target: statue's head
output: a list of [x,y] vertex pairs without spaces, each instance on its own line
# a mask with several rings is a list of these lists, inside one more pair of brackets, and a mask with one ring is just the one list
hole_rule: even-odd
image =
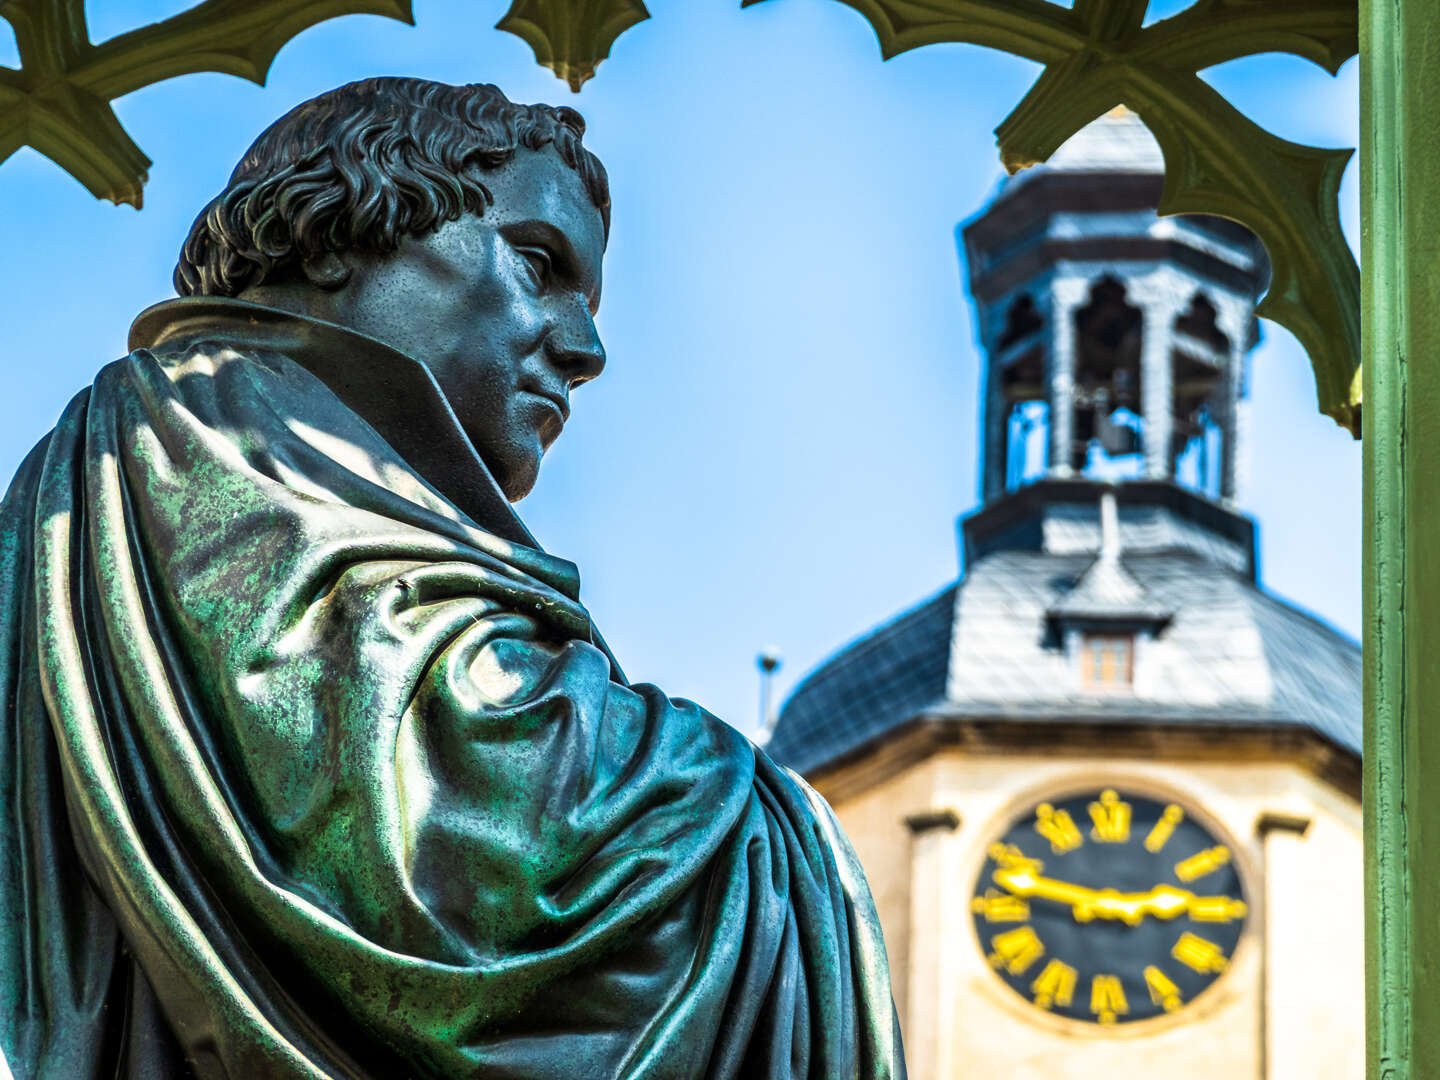
[[609,228],[609,186],[602,164],[582,144],[584,120],[572,109],[513,104],[493,85],[454,86],[408,78],[374,78],[341,87],[298,106],[267,129],[244,155],[223,192],[196,218],[174,274],[179,294],[236,297],[295,311],[361,331],[427,363],[508,499],[520,499],[533,488],[541,458],[568,419],[570,390],[600,373],[606,356],[593,321],[601,291],[601,263]]

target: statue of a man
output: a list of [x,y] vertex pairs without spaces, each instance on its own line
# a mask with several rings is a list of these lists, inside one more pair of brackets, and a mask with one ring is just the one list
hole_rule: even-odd
[[139,316],[129,356],[104,368],[17,472],[0,514],[0,1045],[16,1077],[882,1078],[904,1075],[879,926],[863,876],[827,805],[735,731],[693,704],[626,682],[579,601],[575,567],[538,549],[512,510],[568,418],[573,390],[601,373],[606,358],[594,325],[610,211],[607,181],[573,110],[511,104],[496,88],[385,78],[348,85],[295,108],[260,137],[192,228],[174,277],[181,296]]

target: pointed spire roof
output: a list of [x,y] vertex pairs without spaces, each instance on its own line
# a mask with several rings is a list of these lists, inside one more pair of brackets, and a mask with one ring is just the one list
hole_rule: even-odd
[[1037,177],[1054,173],[1119,173],[1164,175],[1164,159],[1159,144],[1138,115],[1122,105],[1114,108],[1084,127],[1058,148],[1047,161],[1025,169],[1005,180],[1001,193],[1010,193]]

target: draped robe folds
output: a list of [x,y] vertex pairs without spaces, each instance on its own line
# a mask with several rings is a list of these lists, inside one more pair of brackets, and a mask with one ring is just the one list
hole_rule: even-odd
[[17,1079],[90,1077],[901,1078],[904,1071],[879,925],[863,875],[828,806],[804,784],[702,708],[623,679],[579,602],[575,567],[538,549],[505,503],[423,364],[343,328],[233,301],[177,300],[150,309],[132,331],[133,353],[105,368],[20,468],[0,513],[0,1047]]

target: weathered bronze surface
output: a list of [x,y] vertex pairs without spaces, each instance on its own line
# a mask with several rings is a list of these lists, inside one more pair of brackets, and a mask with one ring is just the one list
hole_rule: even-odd
[[104,368],[21,467],[0,510],[0,1045],[16,1077],[903,1077],[881,933],[862,872],[826,804],[702,708],[624,679],[579,601],[576,567],[538,549],[513,510],[568,415],[570,392],[604,365],[593,321],[609,212],[605,173],[579,142],[583,124],[571,111],[511,105],[492,89],[373,79],[305,104],[262,136],[191,232],[176,277],[182,294],[136,320],[130,355]]

